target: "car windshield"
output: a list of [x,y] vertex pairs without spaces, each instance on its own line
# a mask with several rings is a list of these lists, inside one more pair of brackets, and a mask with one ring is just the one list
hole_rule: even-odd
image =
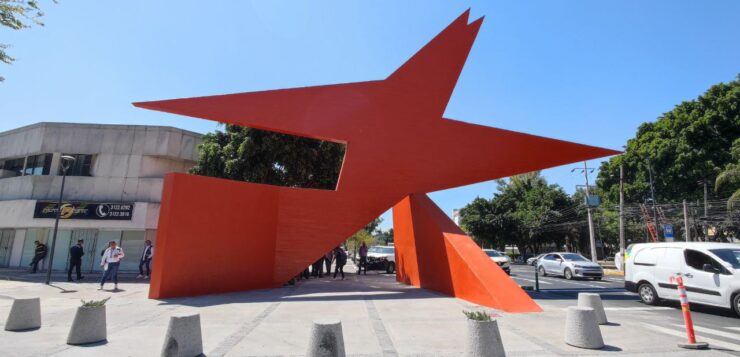
[[377,246],[369,248],[368,252],[371,253],[389,254],[393,254],[394,252],[394,248],[392,247],[382,247]]
[[568,253],[570,254],[561,254],[562,257],[567,261],[589,261],[589,260],[582,256],[578,254]]
[[499,252],[491,250],[487,251],[484,252],[490,257],[500,257],[502,256]]
[[734,269],[740,269],[740,248],[736,249],[719,249],[709,250],[714,254],[723,260],[731,264]]

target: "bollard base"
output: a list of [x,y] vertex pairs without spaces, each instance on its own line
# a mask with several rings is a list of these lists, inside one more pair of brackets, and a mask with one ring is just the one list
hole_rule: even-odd
[[521,285],[523,286],[519,286],[524,290],[527,291],[533,291],[534,289],[534,287],[526,285]]
[[695,343],[678,343],[678,347],[682,348],[687,349],[699,350],[708,349],[709,345],[705,342],[697,342]]

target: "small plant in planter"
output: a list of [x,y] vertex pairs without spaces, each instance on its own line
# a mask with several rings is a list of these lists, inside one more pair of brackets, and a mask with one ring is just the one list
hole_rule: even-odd
[[492,315],[483,311],[463,311],[463,314],[467,317],[468,327],[467,356],[477,356],[505,357],[505,351],[502,342],[497,322]]
[[88,300],[90,301],[81,300],[81,304],[77,310],[66,342],[71,345],[81,345],[101,342],[107,339],[106,304],[110,297],[100,300]]
[[109,299],[110,301],[110,297],[100,300],[93,300],[85,301],[83,298],[81,301],[82,304],[81,307],[97,307],[104,306]]
[[491,315],[485,312],[481,311],[465,311],[464,309],[463,313],[469,320],[478,321],[491,321]]

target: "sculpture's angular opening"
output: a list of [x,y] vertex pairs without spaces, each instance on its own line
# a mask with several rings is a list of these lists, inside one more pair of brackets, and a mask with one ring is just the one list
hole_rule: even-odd
[[339,179],[346,148],[345,144],[233,125],[225,124],[223,129],[205,135],[200,146],[201,155],[197,165],[189,171],[193,174],[242,181],[288,187],[330,190],[335,190]]

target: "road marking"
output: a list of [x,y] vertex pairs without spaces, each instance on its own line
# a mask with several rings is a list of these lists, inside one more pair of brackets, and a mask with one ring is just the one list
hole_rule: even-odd
[[[710,328],[694,325],[694,330],[704,333],[710,334],[727,338],[740,342],[740,335],[734,333],[730,333]],[[673,324],[680,328],[684,328],[684,325],[680,324]]]
[[[697,339],[701,342],[706,342],[712,345],[723,348],[733,351],[740,351],[740,345],[719,340],[703,337]],[[645,323],[641,323],[646,327],[653,330],[677,337],[679,337],[686,341],[686,332],[681,332],[666,328]]]
[[[665,310],[674,310],[673,308],[667,307],[605,307],[604,310],[607,311],[644,311]],[[563,311],[567,311],[569,309],[567,308],[562,308]]]
[[[512,276],[513,279],[522,280],[534,283],[537,282],[533,279],[524,278]],[[545,281],[544,281],[540,279],[539,282],[541,284],[550,285],[553,283]]]
[[609,311],[642,311],[663,310],[674,310],[674,308],[668,307],[605,307],[604,310]]
[[725,327],[725,328],[733,330],[740,331],[740,327]]

